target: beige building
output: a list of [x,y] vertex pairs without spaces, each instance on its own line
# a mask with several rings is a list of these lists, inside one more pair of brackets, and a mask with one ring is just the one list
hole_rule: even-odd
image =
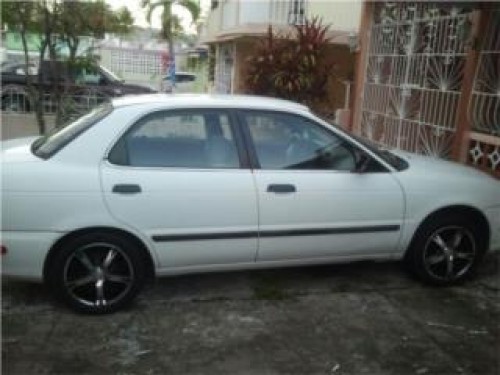
[[331,94],[329,100],[331,104],[332,112],[348,105],[349,88],[353,73],[354,56],[351,52],[349,44],[355,40],[358,30],[362,5],[361,1],[291,0],[222,0],[212,2],[212,7],[201,37],[202,42],[211,45],[215,58],[212,91],[220,93],[245,93],[245,60],[252,52],[255,39],[264,35],[271,24],[275,30],[283,31],[289,30],[292,25],[303,23],[304,19],[319,16],[325,25],[330,24],[331,53],[332,59],[338,68],[337,75],[331,79]]

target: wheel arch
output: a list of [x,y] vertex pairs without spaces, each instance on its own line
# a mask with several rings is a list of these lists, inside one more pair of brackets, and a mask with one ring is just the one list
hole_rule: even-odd
[[485,214],[475,207],[466,205],[450,205],[448,206],[442,207],[435,210],[430,213],[422,220],[413,234],[411,240],[405,250],[405,255],[407,255],[420,231],[431,222],[435,220],[439,220],[439,218],[451,215],[463,215],[469,218],[471,222],[480,232],[482,237],[485,241],[484,247],[488,250],[490,241],[491,229]]
[[57,240],[51,247],[45,258],[43,266],[43,280],[46,282],[51,263],[60,249],[64,247],[64,245],[70,241],[83,235],[94,233],[105,234],[112,234],[125,237],[143,251],[145,256],[147,277],[149,279],[155,279],[155,263],[152,255],[148,247],[140,238],[126,230],[112,227],[98,226],[100,227],[90,227],[77,229],[66,234]]

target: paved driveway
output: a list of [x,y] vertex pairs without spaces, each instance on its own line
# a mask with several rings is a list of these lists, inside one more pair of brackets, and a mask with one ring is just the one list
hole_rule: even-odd
[[77,315],[53,303],[41,286],[4,280],[2,307],[3,316],[2,369],[4,374],[268,374],[288,373],[305,374],[500,374],[500,284],[500,256],[490,256],[481,268],[479,277],[463,286],[451,288],[428,288],[409,278],[397,264],[387,263],[379,264],[371,263],[250,272],[187,276],[163,279],[148,288],[134,306],[127,311],[99,317]]

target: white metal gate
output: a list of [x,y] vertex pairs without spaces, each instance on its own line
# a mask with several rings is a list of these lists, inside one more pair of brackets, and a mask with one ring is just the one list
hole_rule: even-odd
[[234,66],[234,45],[230,43],[219,45],[217,49],[216,63],[215,82],[215,89],[216,93],[227,94],[232,93],[233,68]]
[[361,122],[361,133],[367,137],[391,147],[443,157],[450,155],[457,123],[456,110],[460,98],[467,44],[469,38],[471,8],[465,5],[445,6],[438,3],[387,2],[375,4],[375,8],[368,53]]

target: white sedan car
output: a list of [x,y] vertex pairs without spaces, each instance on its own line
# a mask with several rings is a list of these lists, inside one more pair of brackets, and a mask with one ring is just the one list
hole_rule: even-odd
[[286,101],[246,96],[182,96],[160,94],[121,98],[98,108],[56,133],[38,138],[12,140],[2,143],[2,271],[5,275],[45,281],[55,294],[76,310],[91,313],[112,312],[129,303],[140,290],[148,276],[367,260],[404,259],[421,279],[434,284],[445,285],[462,281],[471,274],[486,251],[500,248],[500,182],[468,167],[432,158],[377,149],[314,116],[305,106]]

